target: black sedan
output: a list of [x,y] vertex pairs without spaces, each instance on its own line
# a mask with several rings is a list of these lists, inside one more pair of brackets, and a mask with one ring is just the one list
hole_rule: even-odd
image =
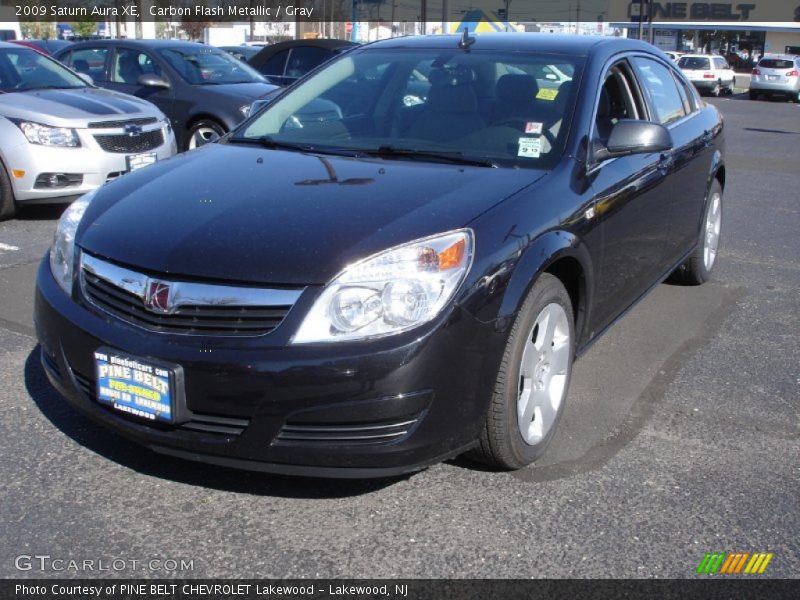
[[[289,89],[222,141],[118,179],[73,204],[61,219],[54,244],[39,270],[34,316],[44,365],[52,384],[82,413],[160,453],[218,464],[265,471],[326,476],[370,477],[410,471],[466,451],[497,468],[521,468],[540,456],[551,439],[565,403],[573,360],[651,289],[670,276],[695,285],[708,280],[717,258],[725,177],[721,115],[703,101],[670,59],[650,45],[632,40],[526,34],[398,38],[351,50]],[[308,105],[337,106],[310,120]],[[561,74],[555,88],[548,73]]]
[[95,40],[72,44],[55,54],[56,58],[77,72],[91,76],[96,85],[143,98],[154,103],[170,119],[180,149],[191,149],[217,139],[244,120],[253,101],[274,90],[273,86],[252,69],[223,50],[196,43],[171,40]]
[[325,62],[354,46],[353,42],[334,39],[302,39],[283,41],[263,47],[258,53],[248,59],[248,64],[267,78],[269,82],[276,85],[285,86],[290,84]]

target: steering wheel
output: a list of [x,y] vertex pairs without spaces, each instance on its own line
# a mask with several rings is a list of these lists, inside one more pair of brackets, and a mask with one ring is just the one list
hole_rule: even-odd
[[[524,132],[525,125],[527,121],[517,118],[507,118],[492,124],[492,127],[502,127],[504,126],[516,129],[520,129]],[[555,138],[549,130],[542,123],[542,129],[541,134],[549,143],[551,147],[555,147]]]

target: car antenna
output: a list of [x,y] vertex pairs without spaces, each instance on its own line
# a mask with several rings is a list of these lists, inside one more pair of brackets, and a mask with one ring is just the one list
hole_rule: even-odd
[[464,27],[461,38],[458,44],[458,47],[463,49],[469,52],[469,47],[476,41],[474,37],[469,36],[468,27]]

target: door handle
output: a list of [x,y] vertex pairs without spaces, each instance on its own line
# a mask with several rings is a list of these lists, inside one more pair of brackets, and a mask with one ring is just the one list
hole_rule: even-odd
[[665,152],[661,154],[658,164],[658,169],[664,174],[670,171],[674,165],[675,162],[673,154]]

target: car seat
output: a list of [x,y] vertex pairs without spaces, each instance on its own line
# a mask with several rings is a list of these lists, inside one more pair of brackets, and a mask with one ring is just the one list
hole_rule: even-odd
[[428,78],[431,84],[425,109],[405,133],[406,137],[438,141],[451,141],[479,130],[485,127],[485,122],[478,112],[478,100],[473,85],[476,77],[473,69],[463,66],[435,69],[431,71]]

